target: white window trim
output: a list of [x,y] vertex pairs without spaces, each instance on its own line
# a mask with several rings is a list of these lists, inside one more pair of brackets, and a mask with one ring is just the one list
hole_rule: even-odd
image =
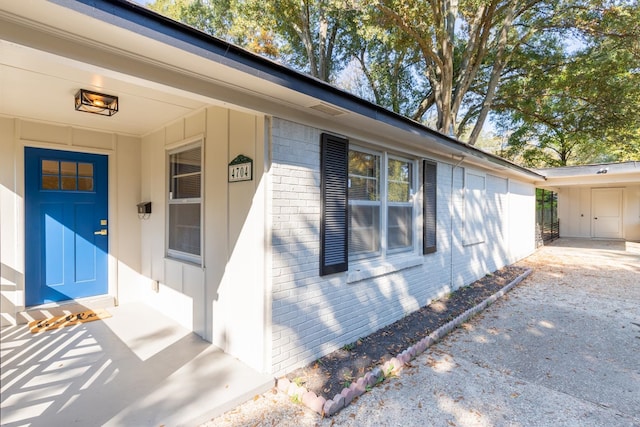
[[[382,245],[382,240],[384,232],[383,228],[383,196],[384,168],[383,166],[384,162],[383,153],[379,151],[368,149],[363,147],[350,145],[347,151],[356,151],[377,156],[380,160],[380,176],[378,184],[378,201],[356,200],[347,200],[348,205],[371,206],[378,206],[380,210],[379,223],[378,225],[380,238],[378,250],[374,252],[361,254],[351,255],[349,246],[347,251],[348,253],[349,264],[363,260],[381,257],[383,252]],[[351,178],[347,178],[349,179],[348,187],[351,188]],[[349,223],[349,228],[352,226]]]
[[[165,221],[165,249],[166,257],[173,260],[185,262],[199,266],[203,266],[205,250],[204,210],[205,180],[205,144],[204,136],[200,135],[165,146],[165,181],[167,184],[170,180],[170,156],[174,154],[194,148],[199,147],[201,151],[200,192],[200,198],[181,199],[179,202],[173,201],[170,196],[170,185],[166,188]],[[200,255],[198,256],[169,248],[170,218],[170,204],[193,203],[196,202],[200,203]]]
[[[380,156],[380,186],[379,190],[380,220],[380,250],[375,253],[353,256],[349,253],[349,269],[347,277],[347,283],[357,282],[362,280],[387,274],[423,264],[424,260],[418,252],[420,241],[421,228],[417,222],[419,205],[418,188],[419,165],[417,159],[388,152],[369,149],[358,145],[350,144],[349,151],[357,151]],[[412,166],[411,187],[412,225],[412,245],[408,248],[389,250],[387,241],[388,209],[390,205],[387,199],[388,185],[388,159],[399,160],[409,162]],[[372,202],[358,201],[354,204],[366,205]],[[353,204],[349,199],[348,203]]]
[[[463,195],[463,246],[470,246],[486,242],[486,228],[483,219],[487,212],[487,174],[467,169],[466,167],[464,176]],[[483,179],[483,187],[481,191],[479,203],[481,212],[479,218],[475,218],[470,210],[470,190],[468,186],[470,175]]]
[[[385,213],[384,217],[385,225],[384,239],[386,240],[388,235],[388,211],[390,206],[411,206],[412,210],[412,216],[411,221],[412,227],[411,246],[407,248],[388,249],[388,242],[385,241],[385,251],[388,256],[400,253],[412,253],[417,251],[417,245],[419,237],[416,232],[417,222],[418,200],[416,188],[418,184],[417,179],[417,160],[407,158],[387,153],[385,153],[384,184],[385,184],[384,197]],[[397,160],[411,164],[410,198],[410,202],[390,202],[387,200],[388,180],[388,163],[389,159]]]

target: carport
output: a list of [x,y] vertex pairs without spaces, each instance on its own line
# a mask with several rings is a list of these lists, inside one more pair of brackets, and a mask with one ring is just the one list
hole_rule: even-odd
[[557,203],[560,237],[570,237],[608,239],[625,239],[629,241],[640,241],[640,163],[636,161],[627,162],[598,164],[541,169],[537,171],[546,177],[546,181],[537,183],[538,187],[557,193]]

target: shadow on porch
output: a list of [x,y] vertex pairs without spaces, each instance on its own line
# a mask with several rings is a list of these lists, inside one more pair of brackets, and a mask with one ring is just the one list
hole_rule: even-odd
[[31,334],[26,324],[2,329],[1,354],[1,425],[6,426],[28,425],[35,426],[68,425],[196,425],[224,412],[273,386],[273,377],[256,372],[242,363],[144,304],[131,304],[107,309],[113,316],[107,319],[35,334]]

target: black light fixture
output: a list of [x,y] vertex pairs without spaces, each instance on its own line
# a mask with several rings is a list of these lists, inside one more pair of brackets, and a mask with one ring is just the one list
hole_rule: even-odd
[[104,94],[83,89],[80,89],[75,95],[75,108],[77,111],[81,111],[108,116],[111,116],[118,112],[118,97],[116,96]]

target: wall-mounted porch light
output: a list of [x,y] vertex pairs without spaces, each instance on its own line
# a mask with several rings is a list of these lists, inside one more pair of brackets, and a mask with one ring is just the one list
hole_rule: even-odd
[[78,111],[82,111],[102,115],[111,116],[118,112],[118,97],[116,96],[104,94],[83,89],[80,89],[75,95],[75,109]]

